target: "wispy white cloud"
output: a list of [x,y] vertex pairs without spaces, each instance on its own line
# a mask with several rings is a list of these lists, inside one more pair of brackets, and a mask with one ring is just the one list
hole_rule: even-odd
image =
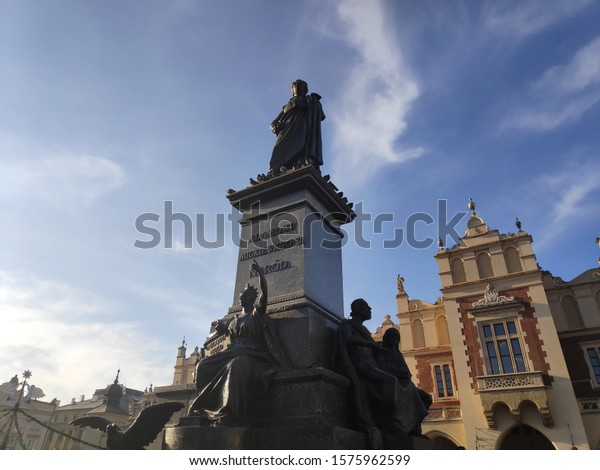
[[[26,154],[13,155],[0,176],[0,194],[5,193],[5,198],[23,197],[37,199],[57,205],[63,205],[67,203],[88,204],[109,193],[121,187],[125,183],[126,177],[125,171],[122,166],[110,159],[101,156],[89,155],[52,154],[39,157]],[[4,148],[3,153],[11,152]]]
[[425,150],[420,147],[403,148],[397,141],[407,129],[407,116],[414,102],[419,97],[419,85],[404,61],[402,50],[394,38],[393,25],[387,21],[385,9],[381,2],[364,2],[353,0],[341,3],[336,11],[342,26],[341,38],[357,51],[357,60],[343,86],[340,101],[333,106],[334,145],[336,158],[333,164],[333,171],[338,179],[348,185],[365,179],[387,165],[401,163],[420,156]]
[[600,35],[588,44],[577,51],[569,63],[564,65],[558,65],[547,70],[539,80],[534,85],[534,89],[542,93],[548,92],[561,93],[572,93],[581,91],[600,83]]
[[598,210],[597,196],[600,189],[600,168],[594,163],[583,163],[572,161],[553,171],[542,174],[523,189],[526,196],[525,205],[535,207],[537,212],[534,216],[540,220],[539,224],[542,228],[537,231],[542,235],[536,242],[536,246],[540,249],[549,244],[557,242],[562,234],[579,221],[589,217]]
[[600,35],[577,51],[568,63],[557,65],[545,71],[538,80],[533,83],[526,92],[523,103],[512,109],[501,125],[501,129],[519,128],[545,131],[553,129],[561,125],[578,120],[590,109],[600,102]]
[[150,379],[158,383],[170,383],[170,364],[159,364],[155,357],[160,357],[156,342],[142,334],[140,325],[134,322],[120,320],[114,313],[115,306],[109,301],[94,294],[62,283],[40,279],[32,276],[0,272],[0,310],[2,318],[3,339],[0,343],[0,381],[4,381],[25,369],[33,370],[32,383],[44,390],[47,399],[58,398],[64,401],[82,394],[89,394],[113,380],[117,368],[122,367],[121,381],[134,388],[143,388]]
[[483,18],[485,27],[493,32],[514,40],[518,40],[531,35],[536,34],[563,19],[573,16],[585,7],[591,4],[593,0],[530,0],[525,2],[519,1],[488,2],[484,8]]
[[501,129],[508,129],[512,128],[529,129],[541,131],[551,130],[557,127],[577,120],[583,116],[585,112],[594,106],[600,101],[600,91],[595,93],[591,93],[583,97],[578,97],[549,100],[545,102],[539,102],[525,108],[521,108],[512,111],[510,115],[502,122]]

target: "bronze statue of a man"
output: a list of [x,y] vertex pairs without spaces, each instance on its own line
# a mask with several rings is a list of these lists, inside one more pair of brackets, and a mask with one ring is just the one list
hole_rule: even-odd
[[282,168],[288,169],[309,164],[313,165],[318,169],[323,164],[322,151],[321,122],[326,118],[320,102],[321,96],[316,93],[308,93],[308,84],[302,80],[296,80],[291,85],[292,96],[280,113],[270,125],[270,129],[277,137],[273,150],[269,166],[271,174],[278,175]]
[[352,382],[355,412],[358,426],[362,428],[367,435],[370,447],[374,449],[383,448],[383,434],[394,434],[420,436],[421,432],[420,425],[427,413],[432,401],[430,395],[418,389],[411,380],[411,375],[402,355],[398,350],[399,335],[396,329],[386,334],[383,346],[376,343],[363,323],[371,318],[371,308],[365,300],[357,299],[351,303],[351,319],[342,321],[339,332],[340,348],[343,369]]

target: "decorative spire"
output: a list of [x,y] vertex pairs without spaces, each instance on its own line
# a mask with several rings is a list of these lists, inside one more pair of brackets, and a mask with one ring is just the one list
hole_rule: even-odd
[[186,347],[185,335],[183,338],[181,347],[184,348]]
[[120,367],[117,372],[116,377],[114,381],[114,384],[118,384],[119,377],[120,371]]
[[521,225],[521,221],[516,216],[515,224],[517,228],[519,233],[522,233]]
[[440,237],[438,240],[438,247],[441,249],[445,248],[444,247],[444,240]]
[[468,207],[471,212],[471,215],[474,216],[476,215],[475,209],[476,205],[473,201],[472,198],[469,198],[469,200]]

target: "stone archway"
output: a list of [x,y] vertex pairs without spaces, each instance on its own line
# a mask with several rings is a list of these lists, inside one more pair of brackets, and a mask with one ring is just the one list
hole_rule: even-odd
[[552,443],[546,436],[531,426],[525,425],[520,425],[515,427],[505,435],[498,449],[505,450],[556,450],[555,446]]
[[436,448],[442,450],[449,450],[464,449],[455,439],[444,433],[436,430],[428,432],[425,434],[428,439],[435,444]]
[[456,450],[458,447],[453,441],[445,437],[441,436],[437,436],[431,439],[431,440],[435,445],[437,449],[444,450]]

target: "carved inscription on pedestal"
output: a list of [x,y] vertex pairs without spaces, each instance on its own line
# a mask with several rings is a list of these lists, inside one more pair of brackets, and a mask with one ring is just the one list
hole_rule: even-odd
[[[299,236],[283,240],[279,239],[281,235],[297,233],[298,224],[294,222],[275,228],[255,234],[247,241],[251,248],[250,250],[240,254],[239,262],[251,260],[263,256],[296,247],[300,247],[304,245],[304,236]],[[276,273],[291,268],[293,263],[289,260],[283,259],[277,259],[273,262],[263,266],[263,270],[264,274]],[[252,273],[250,277],[256,277],[256,273]]]

